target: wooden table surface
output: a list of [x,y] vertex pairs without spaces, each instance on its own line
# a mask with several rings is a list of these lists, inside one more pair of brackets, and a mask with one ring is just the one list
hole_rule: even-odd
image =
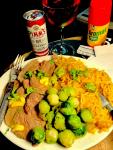
[[[102,141],[98,144],[87,150],[113,150],[113,130],[110,135],[109,135]],[[89,138],[89,140],[90,140],[90,139]]]

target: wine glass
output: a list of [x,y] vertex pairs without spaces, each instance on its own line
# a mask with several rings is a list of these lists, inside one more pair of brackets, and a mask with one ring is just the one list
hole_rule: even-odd
[[75,19],[77,15],[78,8],[80,1],[81,0],[42,0],[42,3],[43,9],[46,15],[48,23],[53,26],[60,29],[61,37],[61,39],[56,42],[56,43],[51,50],[52,51],[56,52],[58,54],[71,54],[69,53],[73,54],[74,52],[74,48],[72,46],[65,43],[63,37],[63,29],[67,26],[74,22]]

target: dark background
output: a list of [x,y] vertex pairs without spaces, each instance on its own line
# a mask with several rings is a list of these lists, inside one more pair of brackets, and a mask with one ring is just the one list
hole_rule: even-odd
[[[3,1],[1,6],[1,3],[0,6],[0,17],[1,21],[0,26],[1,31],[0,34],[0,74],[1,76],[4,70],[14,59],[18,53],[24,53],[32,49],[31,42],[30,42],[28,33],[26,29],[26,25],[24,20],[23,17],[23,13],[29,10],[34,9],[42,9],[41,4],[41,0],[13,0],[9,1]],[[78,26],[76,20],[73,24],[65,28],[64,33],[64,37],[74,36],[78,35],[82,35],[84,32],[82,28],[77,29]],[[54,33],[52,27],[51,30],[47,24],[48,38],[49,42],[58,39],[60,39],[59,35],[61,35],[58,32]],[[81,3],[79,8],[79,12],[81,11],[89,6],[89,1],[91,0],[81,0]],[[87,26],[86,29],[87,31]]]
[[[23,13],[29,10],[34,9],[41,9],[41,0],[12,0],[10,1],[4,1],[0,7],[0,20],[1,18],[0,25],[0,30],[1,28],[0,37],[0,75],[2,75],[4,71],[4,69],[8,67],[8,66],[14,59],[19,52],[21,54],[31,50],[32,48],[26,28],[24,20],[22,16],[23,16]],[[77,21],[74,22],[74,23],[69,26],[65,28],[64,33],[64,37],[79,36],[83,36],[84,41],[86,40],[87,30],[87,25]],[[0,133],[0,149],[15,150],[19,150],[20,148],[16,146],[8,140]],[[56,40],[60,38],[58,35],[59,35],[57,32],[53,34],[53,29],[51,30],[47,24],[48,38],[49,42]],[[79,11],[80,12],[89,6],[89,4],[90,0],[81,0]]]
[[[4,69],[8,67],[8,66],[14,59],[19,52],[21,54],[31,50],[32,48],[28,33],[26,29],[26,25],[24,20],[23,17],[23,13],[29,10],[34,9],[42,9],[41,5],[41,1],[43,0],[12,0],[8,1],[2,1],[2,3],[0,5],[0,75],[2,75],[4,71]],[[84,40],[86,40],[87,30],[87,24],[84,24],[76,20],[75,21],[75,22],[69,26],[64,29],[64,37],[75,36],[83,36],[84,38]],[[57,32],[53,33],[53,28],[49,28],[48,24],[47,23],[48,38],[49,42],[53,41],[57,39],[60,39],[59,35],[61,35]],[[81,0],[81,1],[78,12],[80,12],[85,9],[89,6],[90,0]],[[112,12],[112,22],[113,20],[113,10]]]

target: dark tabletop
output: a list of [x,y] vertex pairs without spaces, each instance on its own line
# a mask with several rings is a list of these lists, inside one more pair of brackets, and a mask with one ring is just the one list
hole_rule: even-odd
[[[3,13],[4,12],[0,12],[2,20],[3,21],[0,27],[3,31],[3,32],[1,35],[2,39],[0,45],[0,77],[3,73],[5,68],[9,67],[8,66],[14,59],[19,52],[21,54],[30,51],[32,48],[26,29],[22,16],[25,11],[33,9],[39,9],[41,8],[40,3],[40,1],[32,0],[15,0],[17,1],[7,2],[7,5],[11,6]],[[83,38],[84,39],[80,42],[83,44],[88,44],[86,43],[87,29],[87,24],[82,23],[76,20],[74,23],[64,29],[64,36],[65,38],[75,36],[82,36]],[[0,133],[0,149],[15,150],[19,150],[22,149],[18,147],[12,143],[7,139]],[[60,38],[59,35],[58,31],[55,31],[54,29],[54,35],[53,32],[53,28],[49,28],[48,24],[47,23],[48,38],[49,42],[57,40]],[[88,7],[89,5],[89,0],[85,3],[83,3],[83,0],[81,0],[79,11],[81,11]],[[109,37],[112,37],[113,33],[113,30],[110,30],[108,34]],[[2,5],[6,6],[6,5],[5,1]],[[5,16],[7,15],[8,17]]]

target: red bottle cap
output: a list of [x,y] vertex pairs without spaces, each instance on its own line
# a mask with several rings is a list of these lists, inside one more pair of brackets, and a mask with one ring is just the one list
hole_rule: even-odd
[[112,5],[112,0],[91,0],[90,6],[89,8],[89,12],[88,23],[93,25],[100,26],[106,24],[110,22],[111,13]]

